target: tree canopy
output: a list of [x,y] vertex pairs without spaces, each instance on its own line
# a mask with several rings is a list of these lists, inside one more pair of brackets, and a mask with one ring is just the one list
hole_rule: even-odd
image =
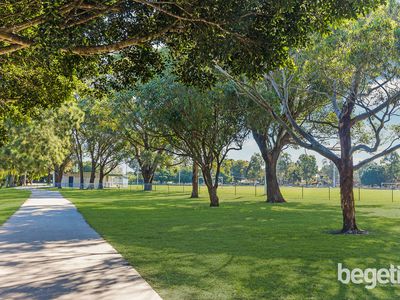
[[344,1],[335,0],[323,1],[303,0],[279,1],[237,0],[231,1],[197,0],[164,1],[128,0],[66,1],[21,0],[17,1],[3,1],[0,5],[0,117],[0,124],[5,114],[19,113],[26,114],[35,106],[57,105],[71,95],[73,76],[83,77],[91,76],[103,68],[111,68],[135,79],[151,75],[152,69],[159,70],[163,59],[158,53],[158,48],[166,44],[174,56],[180,60],[177,71],[185,81],[210,84],[213,80],[211,69],[215,61],[228,66],[234,74],[245,73],[252,78],[266,69],[281,66],[288,58],[288,49],[304,45],[310,33],[317,31],[326,32],[332,24],[344,18],[353,18],[378,6],[383,0]]
[[221,82],[209,91],[202,91],[194,88],[190,88],[178,82],[172,74],[167,72],[144,85],[136,96],[146,102],[146,109],[148,117],[152,122],[157,130],[168,142],[172,147],[171,151],[181,156],[190,157],[200,168],[209,191],[211,206],[219,206],[218,198],[216,194],[222,164],[229,151],[241,149],[243,141],[248,132],[244,125],[244,118],[240,108],[239,99],[231,84]]
[[[297,46],[307,38],[307,34],[314,31],[326,31],[328,26],[339,19],[355,17],[371,8],[383,3],[383,1],[369,0],[344,2],[335,0],[317,2],[308,0],[296,1],[244,1],[186,0],[170,2],[166,1],[126,0],[72,1],[33,1],[23,0],[15,2],[6,1],[0,5],[0,37],[1,43],[0,54],[12,53],[31,48],[40,51],[50,49],[78,55],[93,55],[113,52],[132,47],[145,45],[153,41],[168,41],[167,37],[172,35],[174,43],[191,51],[208,53],[213,48],[215,57],[222,53],[227,59],[235,58],[237,64],[240,60],[266,57],[271,64],[275,60],[270,58],[282,58],[287,47]],[[233,46],[232,42],[236,42],[236,49],[229,50],[226,45]],[[199,51],[201,46],[208,51]],[[254,54],[246,57],[247,52]],[[226,47],[216,50],[222,45]]]
[[378,185],[380,186],[384,181],[385,183],[385,170],[384,166],[378,165],[374,163],[365,168],[362,172],[360,176],[361,183],[364,185]]
[[28,120],[17,124],[11,119],[6,119],[6,125],[11,134],[11,138],[4,146],[0,148],[0,169],[7,170],[9,173],[14,171],[18,174],[22,174],[27,173],[33,176],[39,176],[45,174],[55,166],[53,165],[60,164],[71,151],[72,143],[71,135],[73,130],[79,126],[83,118],[83,114],[74,102],[69,102],[57,109],[49,109],[43,112],[40,118],[32,121]]
[[[399,40],[398,10],[390,10],[397,5],[391,4],[390,8],[384,7],[363,18],[348,22],[334,31],[332,35],[322,39],[317,37],[315,45],[302,51],[294,51],[294,56],[302,63],[295,68],[282,68],[278,71],[278,77],[274,76],[276,72],[269,72],[264,75],[265,82],[275,94],[281,104],[277,107],[272,105],[255,87],[233,77],[220,68],[223,73],[234,81],[239,89],[244,92],[289,132],[292,139],[300,146],[317,152],[334,163],[339,170],[343,216],[343,233],[359,233],[355,219],[353,184],[353,171],[400,148],[400,132],[398,124],[392,121],[399,113],[400,90],[398,74]],[[293,95],[295,100],[300,103],[308,103],[313,110],[302,118],[298,119],[289,105]],[[361,152],[367,153],[368,157],[357,163],[353,164],[353,155]],[[302,81],[295,80],[300,76],[304,76]]]

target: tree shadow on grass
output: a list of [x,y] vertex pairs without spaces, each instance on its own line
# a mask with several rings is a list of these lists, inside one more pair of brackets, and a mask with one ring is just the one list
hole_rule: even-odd
[[80,210],[91,224],[119,250],[167,298],[201,298],[205,299],[242,298],[319,298],[332,299],[376,297],[393,298],[398,297],[398,288],[390,286],[377,287],[375,291],[367,291],[363,286],[343,285],[337,281],[337,263],[342,262],[350,268],[382,267],[397,263],[400,247],[396,241],[400,228],[396,219],[373,215],[370,210],[383,209],[384,205],[360,205],[358,220],[360,227],[371,232],[367,236],[334,236],[325,233],[341,226],[341,209],[333,203],[312,203],[290,202],[284,205],[270,205],[260,201],[245,201],[233,200],[225,201],[219,209],[209,209],[206,199],[194,200],[185,199],[185,194],[167,196],[163,193],[149,195],[138,194],[130,195],[121,194],[114,198],[98,201],[84,199],[76,201]]

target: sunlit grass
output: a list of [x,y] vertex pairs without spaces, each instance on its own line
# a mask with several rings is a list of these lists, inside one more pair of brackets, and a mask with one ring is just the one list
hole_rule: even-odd
[[0,225],[4,223],[23,203],[29,196],[31,191],[25,190],[12,189],[8,189],[2,188],[4,189],[0,189]]
[[352,236],[334,235],[328,233],[341,227],[341,214],[338,189],[331,190],[330,201],[328,189],[303,189],[303,198],[301,188],[283,188],[288,204],[273,205],[265,203],[261,187],[255,192],[254,187],[238,188],[235,196],[233,186],[220,189],[221,207],[210,209],[204,187],[199,200],[188,199],[190,187],[185,187],[185,194],[180,187],[170,188],[169,194],[165,187],[157,187],[157,191],[143,192],[135,189],[94,191],[62,190],[63,195],[74,202],[90,224],[108,240],[142,275],[164,299],[380,299],[394,299],[400,297],[400,286],[387,285],[368,290],[362,285],[343,285],[337,281],[337,263],[341,262],[348,268],[387,267],[391,264],[400,265],[400,246],[398,241],[400,230],[400,191],[394,191],[394,203],[391,198],[391,191],[360,190],[361,200],[355,191],[359,227],[370,231],[369,235]]

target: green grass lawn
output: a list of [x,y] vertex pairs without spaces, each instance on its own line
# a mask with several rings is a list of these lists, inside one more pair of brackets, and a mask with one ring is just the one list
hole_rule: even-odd
[[282,189],[289,203],[281,205],[273,205],[264,203],[261,186],[256,197],[254,187],[242,188],[235,195],[232,187],[220,189],[221,207],[209,208],[204,188],[201,193],[202,198],[194,200],[188,198],[189,186],[185,193],[178,188],[167,193],[166,186],[155,191],[143,192],[136,190],[112,190],[96,191],[62,190],[63,195],[75,203],[88,222],[126,258],[156,290],[164,299],[395,299],[400,297],[400,286],[382,285],[368,291],[363,285],[345,285],[337,282],[337,262],[349,268],[388,268],[390,264],[400,265],[400,191],[395,191],[393,204],[391,198],[391,191],[360,190],[361,202],[356,190],[358,225],[363,229],[370,231],[369,235],[348,236],[328,234],[330,230],[341,229],[341,214],[338,191],[332,189],[330,200],[327,189],[304,189],[304,199],[301,199],[301,189],[291,188]]
[[26,190],[12,189],[8,189],[2,188],[4,189],[0,189],[0,225],[1,225],[19,208],[30,195],[30,191]]

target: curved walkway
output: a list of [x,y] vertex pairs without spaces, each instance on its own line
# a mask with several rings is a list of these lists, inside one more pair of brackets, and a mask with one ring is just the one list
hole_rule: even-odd
[[132,268],[112,246],[103,239],[88,225],[72,203],[65,199],[57,192],[36,189],[32,189],[32,195],[22,206],[0,229],[0,299],[81,299],[114,299],[160,299],[159,295],[146,283],[136,270]]

